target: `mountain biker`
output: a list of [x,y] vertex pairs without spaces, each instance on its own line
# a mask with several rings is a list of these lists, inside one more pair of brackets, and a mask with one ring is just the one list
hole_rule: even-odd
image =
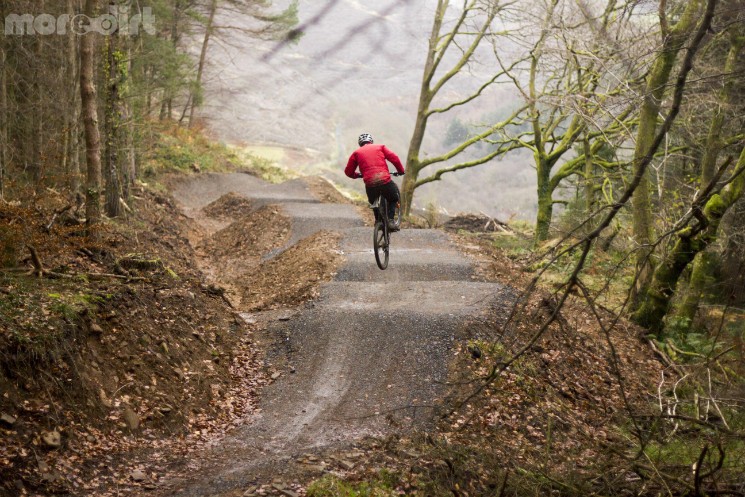
[[[383,196],[388,202],[388,227],[393,231],[399,230],[394,221],[396,207],[400,199],[400,193],[397,185],[392,181],[386,160],[390,161],[400,174],[404,174],[405,170],[398,156],[384,145],[374,145],[372,134],[364,133],[359,136],[358,142],[359,148],[350,157],[344,172],[351,179],[363,178],[369,202],[373,204],[379,196]],[[355,172],[359,167],[360,173]]]

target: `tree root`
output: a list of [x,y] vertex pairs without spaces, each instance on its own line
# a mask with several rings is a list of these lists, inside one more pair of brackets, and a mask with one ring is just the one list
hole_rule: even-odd
[[86,278],[94,280],[109,279],[118,279],[128,281],[147,281],[147,278],[106,273],[84,273],[68,274],[49,271],[45,271],[44,276],[54,279],[74,279],[82,276]]
[[[39,278],[46,277],[53,279],[74,279],[83,276],[89,279],[97,280],[104,279],[118,279],[128,281],[147,281],[146,277],[137,277],[126,274],[122,275],[105,273],[84,273],[68,274],[51,271],[45,269],[36,249],[30,245],[26,245],[31,254],[31,260],[34,267],[28,274],[33,275]],[[26,271],[25,269],[19,268],[10,268],[2,271]],[[162,262],[157,261],[162,268]]]

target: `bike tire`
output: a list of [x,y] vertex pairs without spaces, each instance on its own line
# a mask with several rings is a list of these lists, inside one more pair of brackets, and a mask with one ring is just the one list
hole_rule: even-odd
[[389,257],[389,252],[386,240],[386,236],[387,228],[384,222],[376,222],[374,230],[373,244],[376,263],[381,270],[385,270],[387,268]]
[[381,198],[379,204],[379,219],[375,225],[373,242],[376,262],[381,271],[387,269],[389,258],[390,235],[387,223],[387,203],[385,198]]

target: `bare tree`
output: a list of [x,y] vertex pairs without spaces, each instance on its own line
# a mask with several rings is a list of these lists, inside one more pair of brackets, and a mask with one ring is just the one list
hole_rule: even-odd
[[[4,199],[5,182],[8,166],[8,123],[7,118],[9,111],[8,105],[7,84],[7,67],[6,36],[0,37],[0,200]],[[4,6],[0,6],[0,17],[5,18],[5,11]]]
[[[457,145],[451,150],[439,156],[421,160],[420,155],[429,119],[435,115],[445,113],[457,107],[465,105],[477,99],[485,90],[499,79],[504,71],[498,71],[469,95],[460,100],[433,107],[433,103],[443,87],[461,72],[475,58],[475,54],[484,39],[492,34],[492,24],[499,13],[507,5],[495,0],[469,0],[465,2],[451,28],[447,31],[443,31],[447,13],[450,6],[449,0],[438,0],[431,31],[420,91],[416,120],[408,151],[406,163],[407,174],[403,183],[403,212],[409,214],[415,189],[424,184],[438,180],[444,173],[482,164],[499,155],[503,151],[494,151],[482,157],[443,169],[424,179],[419,179],[420,173],[429,166],[447,161],[459,155],[500,128],[507,125],[507,121],[497,124]],[[461,44],[465,45],[449,70],[442,70],[441,66],[451,50],[461,48]],[[445,71],[437,78],[438,71]]]
[[210,38],[212,34],[215,16],[216,15],[218,0],[211,0],[207,22],[205,28],[205,32],[198,64],[195,84],[195,88],[190,95],[190,103],[189,124],[190,128],[194,122],[195,109],[200,105],[202,100],[201,91],[202,80]]
[[[100,136],[97,103],[97,91],[95,81],[95,61],[94,57],[96,34],[92,32],[80,37],[80,81],[82,116],[85,134],[87,171],[86,176],[86,220],[90,235],[95,237],[95,227],[101,220],[100,190],[101,186],[101,140]],[[98,0],[85,0],[84,14],[92,18],[96,16],[98,8]]]
[[[619,19],[613,8],[617,1],[609,0],[598,15],[588,7],[575,9],[559,0],[550,0],[543,13],[543,22],[529,52],[528,67],[506,72],[525,102],[525,112],[516,122],[525,123],[530,129],[511,136],[502,136],[502,140],[530,150],[534,158],[537,180],[538,205],[534,243],[539,244],[548,238],[555,204],[568,202],[554,196],[563,181],[573,176],[585,174],[585,170],[594,166],[618,167],[618,163],[606,164],[597,157],[602,148],[613,148],[627,139],[629,130],[633,128],[634,106],[626,103],[628,89],[641,71],[637,64],[627,62],[627,54],[615,47],[604,48],[609,33],[613,33],[616,44],[620,43],[629,24]],[[575,147],[584,136],[584,151],[575,154]],[[538,12],[528,11],[525,16],[533,16]],[[521,77],[522,71],[528,72],[526,78]],[[606,71],[613,71],[612,78]]]
[[121,212],[121,180],[119,159],[121,146],[122,104],[120,88],[121,73],[123,54],[120,50],[120,42],[118,30],[105,38],[106,54],[106,67],[109,71],[106,75],[106,91],[105,96],[106,106],[104,124],[105,150],[103,169],[103,176],[105,185],[105,211],[107,216],[111,218],[119,216]]
[[[67,62],[61,72],[63,83],[66,104],[63,119],[62,169],[68,177],[68,184],[72,193],[78,193],[80,186],[79,151],[79,88],[78,64],[79,60],[78,47],[75,31],[70,29],[67,35],[66,54]],[[67,0],[66,13],[72,17],[77,12],[78,0]]]

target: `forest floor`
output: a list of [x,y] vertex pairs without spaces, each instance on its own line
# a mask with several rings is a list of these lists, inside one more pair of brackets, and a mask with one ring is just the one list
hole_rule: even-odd
[[620,488],[633,483],[636,475],[617,465],[618,453],[631,450],[628,408],[652,406],[664,367],[637,329],[622,323],[607,336],[588,307],[575,300],[521,361],[487,386],[481,379],[522,345],[554,308],[549,291],[536,292],[505,329],[514,302],[531,277],[475,227],[452,225],[450,231],[407,228],[394,236],[390,268],[379,272],[369,246],[369,215],[319,178],[303,178],[274,186],[246,173],[226,175],[198,174],[164,181],[171,193],[140,184],[127,223],[106,223],[96,247],[78,235],[81,227],[50,221],[66,202],[51,191],[34,200],[36,207],[3,203],[4,265],[39,269],[30,255],[33,246],[44,277],[6,270],[0,276],[2,334],[0,338],[0,495],[373,495],[457,495],[542,494],[558,489],[567,494],[584,494],[588,480],[597,488]]

